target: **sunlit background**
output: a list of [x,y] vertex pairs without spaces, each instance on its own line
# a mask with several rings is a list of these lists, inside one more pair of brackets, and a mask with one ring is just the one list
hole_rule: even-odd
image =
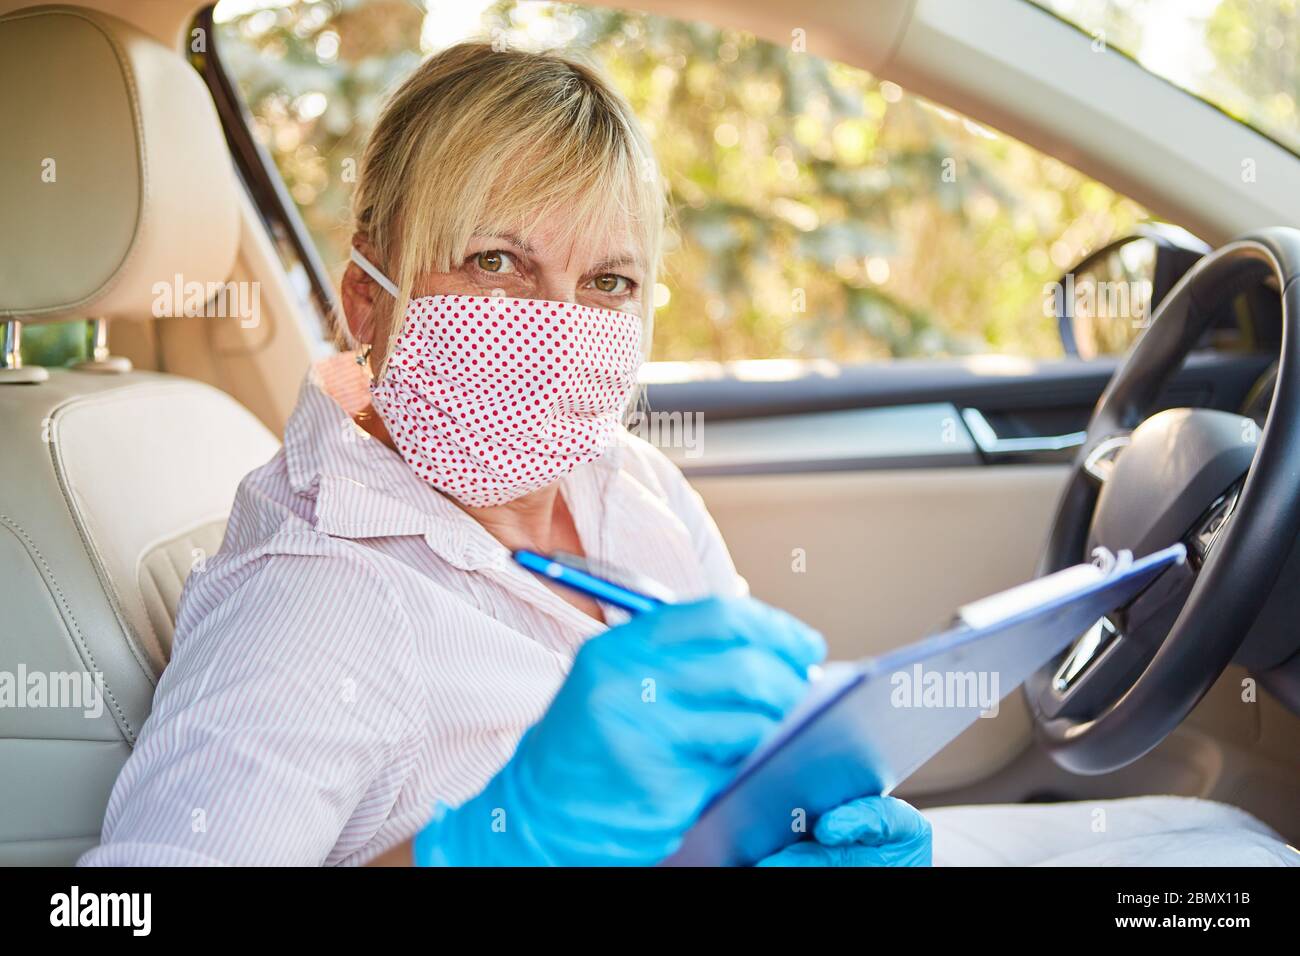
[[1092,36],[1132,56],[1147,69],[1206,100],[1270,136],[1292,151],[1300,151],[1300,60],[1296,56],[1300,38],[1300,0],[1035,0],[1039,5],[1081,27]]
[[[349,164],[354,167],[386,93],[428,55],[466,37],[492,37],[515,46],[580,50],[598,61],[632,103],[654,142],[671,194],[676,224],[658,287],[654,358],[674,361],[791,358],[851,361],[995,353],[1043,358],[1062,354],[1056,324],[1043,311],[1044,286],[1090,252],[1148,216],[1139,205],[1048,156],[854,68],[704,23],[567,4],[473,0],[317,0],[310,2],[222,1],[216,7],[217,49],[247,102],[255,132],[279,169],[324,260],[338,278],[348,247]],[[1039,0],[1039,5],[1294,149],[1300,148],[1300,83],[1294,58],[1297,0]]]

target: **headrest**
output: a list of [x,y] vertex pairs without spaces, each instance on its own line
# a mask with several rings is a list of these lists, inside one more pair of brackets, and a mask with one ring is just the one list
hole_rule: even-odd
[[214,104],[197,73],[180,54],[116,18],[81,8],[48,5],[0,16],[0,256],[0,318],[15,317],[31,322],[78,318],[150,318],[154,313],[155,283],[226,282],[239,244],[238,189]]

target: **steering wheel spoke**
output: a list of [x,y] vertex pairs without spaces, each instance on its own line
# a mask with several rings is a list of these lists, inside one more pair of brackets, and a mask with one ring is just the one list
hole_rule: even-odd
[[1043,687],[1038,700],[1038,711],[1044,718],[1083,717],[1094,713],[1112,698],[1115,688],[1131,677],[1133,671],[1144,663],[1141,646],[1124,636],[1113,615],[1101,619],[1075,642],[1056,670],[1050,683]]
[[1197,568],[1204,564],[1216,542],[1223,536],[1238,505],[1245,478],[1239,480],[1213,503],[1206,513],[1190,531],[1186,540],[1189,554]]
[[1196,581],[1198,570],[1188,562],[1170,569],[1128,606],[1098,621],[1074,643],[1053,674],[1051,682],[1042,688],[1038,703],[1042,716],[1053,719],[1063,716],[1087,718],[1103,708],[1128,686],[1153,658]]

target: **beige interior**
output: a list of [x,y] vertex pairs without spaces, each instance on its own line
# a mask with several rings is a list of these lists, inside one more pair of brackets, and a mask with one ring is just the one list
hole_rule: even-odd
[[[177,55],[134,27],[68,6],[9,14],[0,33],[0,74],[9,128],[0,143],[0,167],[13,172],[0,179],[0,208],[5,208],[6,228],[0,231],[0,316],[17,316],[29,321],[74,317],[145,318],[155,315],[155,284],[179,273],[189,282],[224,282],[239,244],[236,187],[213,105],[196,73]],[[48,168],[53,176],[38,178]]]
[[229,277],[232,282],[257,283],[257,309],[254,322],[238,318],[165,318],[150,322],[117,322],[109,329],[112,351],[130,358],[137,368],[165,369],[169,373],[207,383],[233,396],[275,434],[280,435],[296,400],[301,381],[312,360],[311,341],[304,335],[302,313],[311,314],[294,292],[258,214],[246,193],[240,188],[234,200],[239,213],[239,246]]
[[[312,356],[300,317],[303,310],[256,210],[235,177],[214,106],[199,76],[177,52],[179,33],[162,45],[151,32],[157,20],[135,20],[140,13],[192,14],[197,4],[117,4],[124,19],[106,17],[87,7],[69,5],[25,7],[6,14],[0,37],[0,96],[4,97],[6,121],[25,135],[0,137],[0,169],[16,171],[0,178],[0,203],[7,227],[0,234],[0,317],[17,316],[25,323],[108,318],[111,350],[139,368],[161,370],[207,383],[233,396],[278,434],[282,430]],[[186,283],[234,283],[256,307],[247,315],[183,316],[174,299],[160,295],[159,283],[174,287],[178,275]],[[53,161],[53,182],[40,180],[47,161]],[[0,2],[0,12],[16,6]]]
[[[109,787],[147,713],[152,688],[166,657],[179,585],[219,538],[239,477],[271,455],[313,351],[294,294],[259,218],[233,175],[210,99],[179,53],[198,2],[103,0],[92,5],[122,20],[77,7],[0,19],[0,106],[28,135],[0,138],[0,204],[7,218],[0,244],[0,314],[40,319],[110,317],[112,347],[142,370],[117,377],[58,370],[43,385],[0,387],[0,597],[6,608],[0,667],[103,673],[109,704],[97,719],[45,711],[0,711],[0,767],[0,837],[0,862],[65,862],[94,841]],[[1252,226],[1300,221],[1300,164],[1279,148],[1109,54],[1081,53],[1075,33],[1013,0],[905,0],[808,0],[793,11],[788,0],[639,0],[638,7],[745,28],[780,42],[805,29],[810,52],[865,66],[1061,157],[1215,242]],[[696,482],[756,594],[806,617],[824,630],[839,658],[869,653],[922,635],[958,603],[1032,574],[1063,474],[1057,467],[1005,467],[698,478]],[[1152,754],[1120,773],[1085,779],[1063,773],[1033,747],[1023,706],[1012,697],[997,718],[977,724],[912,781],[907,791],[923,802],[1021,799],[1045,792],[1077,796],[1175,792],[1218,797],[1253,810],[1293,839],[1300,838],[1300,721],[1262,693],[1257,707],[1241,706],[1241,674],[1230,670],[1190,720]],[[152,287],[178,273],[197,280],[259,282],[257,321],[228,316],[155,318]],[[20,186],[52,149],[64,189],[41,193]],[[1243,154],[1259,162],[1258,181],[1244,185],[1238,173]],[[795,548],[803,549],[808,571],[792,570]],[[0,0],[0,14],[25,4]]]
[[[58,707],[0,707],[0,863],[67,863],[97,840],[108,793],[149,712],[154,688],[168,658],[180,582],[217,546],[240,478],[273,455],[279,441],[245,405],[217,387],[148,369],[113,374],[57,369],[41,384],[0,384],[0,418],[5,452],[0,457],[0,671],[41,676],[64,694]],[[110,317],[116,326],[148,330],[138,340],[147,344],[163,323],[176,323],[157,342],[184,341],[182,326],[188,325],[190,361],[220,369],[245,341],[239,320],[154,319],[154,284],[179,274],[196,281],[224,283],[240,249],[240,196],[211,100],[186,62],[128,24],[94,12],[50,8],[0,18],[0,116],[21,115],[31,123],[32,135],[4,137],[0,182],[22,199],[6,211],[0,313],[46,321],[61,317]],[[45,142],[61,143],[57,178],[47,189],[13,185]],[[267,268],[265,245],[246,238],[239,262]],[[84,140],[68,141],[67,117],[85,122]],[[54,82],[24,82],[52,64],[61,72]],[[274,419],[275,402],[262,400],[263,412]],[[166,365],[142,354],[142,365]]]
[[[1060,466],[1028,466],[1023,468],[874,471],[694,479],[754,594],[812,623],[826,636],[832,659],[849,660],[878,653],[917,639],[946,624],[946,618],[960,604],[1032,578],[1066,471]],[[994,718],[982,720],[932,762],[910,784],[914,793],[960,786],[997,772],[1030,745],[1030,724],[1023,701],[1013,695]]]
[[[817,625],[826,637],[832,659],[850,659],[894,648],[942,626],[951,610],[969,600],[1032,577],[1066,472],[1058,466],[1012,466],[996,468],[818,473],[693,479],[754,593]],[[1117,773],[1083,778],[1061,770],[1033,744],[1029,714],[1018,693],[1004,700],[996,717],[980,720],[911,778],[899,792],[922,805],[939,806],[965,802],[1016,802],[1049,794],[1081,799],[1171,793],[1219,799],[1250,810],[1296,843],[1300,837],[1300,719],[1262,691],[1253,705],[1241,700],[1250,675],[1231,667],[1183,725],[1152,753]],[[797,549],[803,553],[805,571],[796,571]]]
[[1033,577],[1066,470],[1062,465],[997,468],[914,469],[731,477],[703,477],[694,479],[756,596],[780,595],[782,606],[819,627],[828,638],[832,656],[844,659],[875,653],[917,638],[945,623],[954,607]]

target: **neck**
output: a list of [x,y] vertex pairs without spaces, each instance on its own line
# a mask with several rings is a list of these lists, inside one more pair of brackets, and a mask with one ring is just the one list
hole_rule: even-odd
[[[566,532],[572,523],[556,482],[505,504],[487,507],[473,507],[465,505],[448,496],[450,500],[476,520],[503,545],[512,550],[525,549],[548,553],[554,550],[574,549],[573,535]],[[396,453],[396,445],[372,405],[353,417],[360,426]]]
[[456,503],[510,550],[525,549],[546,553],[569,546],[561,529],[563,517],[567,513],[556,482],[507,503],[488,507],[473,507]]

